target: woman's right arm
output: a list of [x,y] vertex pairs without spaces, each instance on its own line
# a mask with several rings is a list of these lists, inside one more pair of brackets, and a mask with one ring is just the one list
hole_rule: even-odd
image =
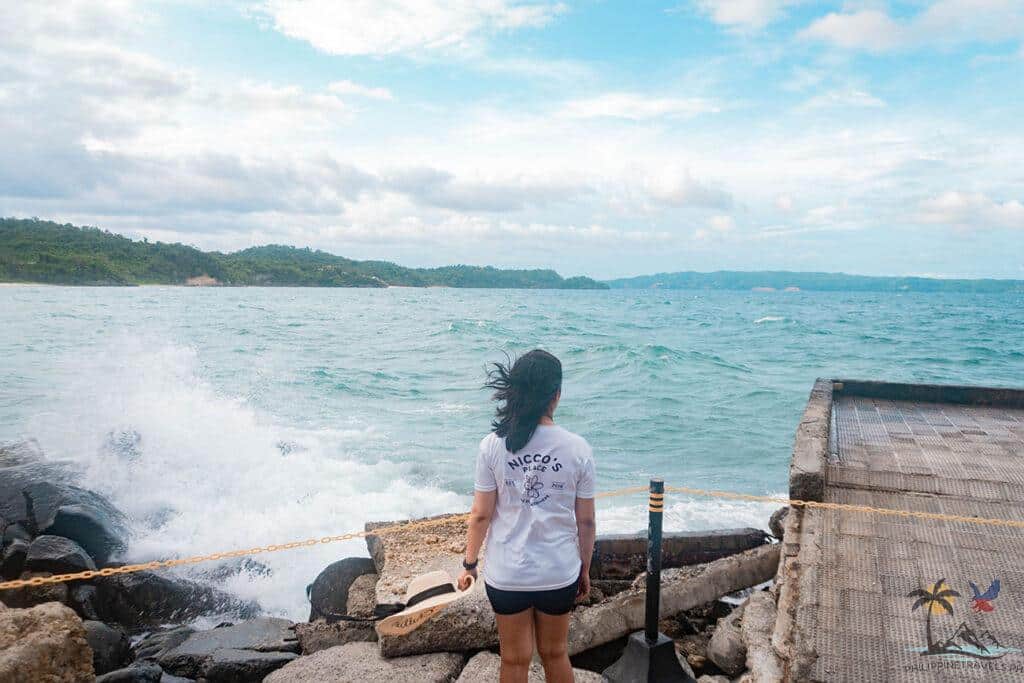
[[[496,505],[497,491],[478,491],[474,492],[474,499],[468,522],[468,527],[465,560],[469,564],[473,564],[479,561],[479,552],[484,541]],[[461,591],[469,587],[469,577],[476,579],[478,574],[477,569],[463,571],[458,580],[458,586]]]

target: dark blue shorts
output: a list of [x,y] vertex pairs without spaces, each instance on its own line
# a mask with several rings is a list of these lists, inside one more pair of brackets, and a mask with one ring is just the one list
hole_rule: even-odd
[[533,608],[545,614],[555,616],[568,614],[573,608],[578,590],[579,579],[566,587],[552,590],[536,591],[513,591],[497,589],[485,583],[486,592],[495,613],[501,615],[513,615],[528,609]]

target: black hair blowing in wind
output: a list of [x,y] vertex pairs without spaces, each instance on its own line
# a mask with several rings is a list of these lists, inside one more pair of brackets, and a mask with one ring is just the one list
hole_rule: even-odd
[[505,364],[495,363],[487,375],[486,387],[494,390],[493,399],[499,402],[492,426],[498,436],[504,438],[507,450],[514,453],[523,448],[533,435],[540,420],[546,413],[552,401],[560,390],[562,381],[562,364],[554,355],[539,349],[535,349],[518,358],[514,363],[509,359]]

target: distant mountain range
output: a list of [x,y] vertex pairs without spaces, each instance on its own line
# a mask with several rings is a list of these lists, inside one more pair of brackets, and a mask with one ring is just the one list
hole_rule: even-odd
[[607,281],[612,289],[664,289],[792,291],[798,290],[821,291],[923,292],[966,292],[987,293],[1024,292],[1024,280],[966,279],[945,279],[914,277],[881,277],[828,273],[773,271],[746,272],[742,271],[722,271],[706,273],[688,271],[643,276]]
[[145,284],[255,286],[370,287],[402,286],[429,287],[568,289],[671,289],[765,291],[828,291],[1024,293],[1024,280],[980,280],[907,277],[875,277],[834,273],[721,271],[706,273],[690,271],[641,276],[601,282],[587,277],[564,278],[551,269],[520,270],[461,265],[432,268],[409,268],[385,261],[356,261],[317,250],[277,245],[260,246],[230,253],[206,252],[187,245],[134,240],[102,230],[35,219],[0,218],[0,281],[80,285],[134,285]]
[[513,270],[461,265],[432,268],[408,268],[384,261],[357,261],[315,250],[276,245],[255,247],[232,253],[206,252],[186,245],[134,240],[91,227],[78,227],[40,220],[0,218],[0,281],[82,285],[192,284],[197,285],[353,287],[413,286],[417,287],[441,286],[479,288],[607,289],[609,285],[584,277],[563,278],[553,270]]

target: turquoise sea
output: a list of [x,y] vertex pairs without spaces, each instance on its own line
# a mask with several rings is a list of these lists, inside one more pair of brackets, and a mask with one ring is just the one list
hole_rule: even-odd
[[[133,519],[129,560],[143,560],[290,541],[359,529],[363,523],[467,508],[477,442],[487,432],[492,409],[482,385],[485,363],[541,345],[562,358],[566,378],[558,422],[584,435],[595,448],[600,490],[643,484],[654,474],[673,484],[756,493],[785,493],[792,437],[813,380],[820,376],[1013,386],[1024,386],[1024,298],[1018,295],[675,291],[552,291],[421,289],[289,289],[87,288],[0,286],[0,441],[34,438],[49,457],[74,461],[85,484],[109,495]],[[330,560],[367,551],[361,541],[263,557],[236,571],[204,567],[200,574],[287,617],[305,617],[304,587]],[[765,524],[772,506],[676,497],[668,505],[666,528],[689,529]],[[600,531],[630,531],[645,527],[643,496],[603,500],[598,510]]]

